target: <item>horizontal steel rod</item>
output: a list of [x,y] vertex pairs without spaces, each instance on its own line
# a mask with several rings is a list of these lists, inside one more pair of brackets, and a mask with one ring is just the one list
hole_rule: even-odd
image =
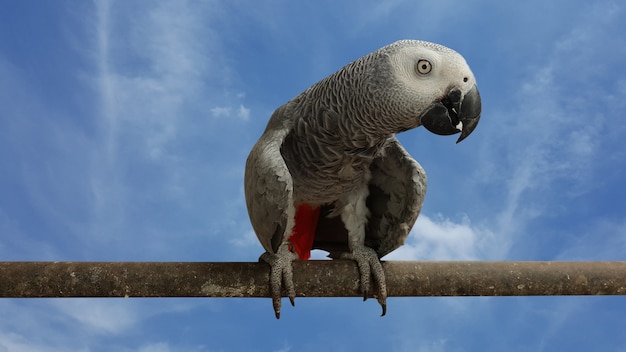
[[[266,263],[233,262],[0,262],[0,298],[69,297],[269,297],[268,279],[269,267]],[[626,262],[509,262],[455,261],[440,262],[391,261],[382,263],[386,273],[389,296],[532,296],[555,295],[626,295]],[[342,260],[294,261],[294,281],[297,297],[350,297],[361,296],[358,286],[358,272],[355,262]]]

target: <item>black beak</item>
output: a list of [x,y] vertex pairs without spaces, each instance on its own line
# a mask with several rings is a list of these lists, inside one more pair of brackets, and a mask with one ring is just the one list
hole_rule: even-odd
[[462,132],[456,143],[458,143],[470,135],[477,125],[480,118],[481,110],[481,100],[479,92],[475,84],[468,93],[463,96],[462,92],[457,88],[452,89],[443,100],[434,104],[421,118],[421,124],[431,132],[440,135],[450,135]]

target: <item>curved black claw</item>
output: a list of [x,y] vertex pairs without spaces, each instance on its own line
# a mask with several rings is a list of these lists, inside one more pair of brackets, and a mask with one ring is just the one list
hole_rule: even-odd
[[363,294],[364,301],[368,299],[369,293],[370,279],[370,275],[373,276],[375,285],[379,292],[376,294],[377,300],[381,306],[382,310],[381,316],[386,315],[386,301],[387,295],[385,274],[380,261],[376,252],[371,248],[364,246],[362,247],[358,247],[347,253],[343,253],[339,258],[354,260],[357,264],[360,276],[360,287]]
[[293,282],[293,277],[292,262],[298,258],[296,254],[286,250],[280,250],[275,254],[267,252],[262,254],[259,260],[267,263],[271,266],[270,273],[270,293],[276,318],[280,319],[281,297],[282,285],[284,285],[288,297],[292,306],[295,306],[295,290]]

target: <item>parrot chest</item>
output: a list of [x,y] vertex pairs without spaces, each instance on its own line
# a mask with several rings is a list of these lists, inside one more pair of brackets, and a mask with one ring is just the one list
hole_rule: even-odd
[[301,115],[308,118],[296,119],[290,132],[285,136],[280,151],[292,178],[294,203],[298,204],[303,203],[318,205],[334,203],[345,195],[357,192],[361,192],[370,180],[370,166],[374,160],[384,148],[387,138],[378,136],[371,136],[359,128],[354,126],[342,125],[348,118],[329,109],[321,109],[303,112]]
[[352,164],[345,164],[340,167],[321,168],[310,172],[292,174],[294,189],[294,197],[296,200],[312,204],[325,204],[333,202],[338,199],[341,195],[354,192],[362,188],[369,180],[369,167],[363,163],[354,163]]
[[282,152],[293,181],[293,195],[295,203],[306,203],[316,205],[329,204],[335,202],[343,195],[361,190],[368,182],[370,178],[370,170],[371,158],[346,153],[342,150],[318,147],[314,150],[318,153],[311,153],[293,148],[283,148]]

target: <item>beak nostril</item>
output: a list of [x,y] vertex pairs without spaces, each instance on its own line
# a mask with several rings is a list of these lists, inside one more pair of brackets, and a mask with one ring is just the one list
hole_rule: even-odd
[[448,100],[451,104],[458,105],[461,101],[463,95],[460,89],[456,88],[454,88],[448,93],[446,98],[443,100]]

